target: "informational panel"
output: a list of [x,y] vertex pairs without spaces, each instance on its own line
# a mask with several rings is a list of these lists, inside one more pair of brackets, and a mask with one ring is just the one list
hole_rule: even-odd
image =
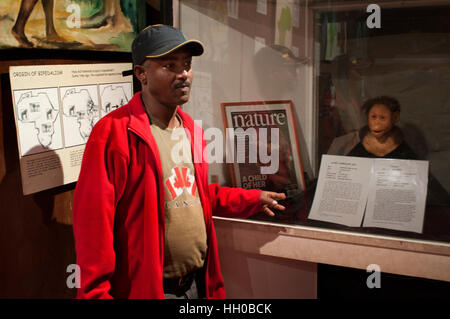
[[423,228],[428,179],[429,161],[386,159],[378,159],[342,156],[323,155],[319,175],[317,187],[309,218],[324,221],[355,227],[376,227],[421,233]]
[[94,126],[101,118],[110,112],[127,103],[132,98],[132,75],[123,77],[121,72],[132,68],[131,63],[116,63],[112,64],[43,65],[10,67],[10,77],[17,134],[23,191],[25,195],[76,181],[78,177],[85,145]]

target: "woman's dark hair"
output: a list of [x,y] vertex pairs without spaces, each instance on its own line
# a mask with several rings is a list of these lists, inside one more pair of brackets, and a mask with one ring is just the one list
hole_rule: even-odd
[[374,105],[379,104],[385,105],[392,113],[396,112],[400,112],[400,104],[397,99],[387,96],[381,96],[373,98],[372,98],[365,101],[362,107],[362,109],[366,114],[367,116],[370,111],[370,110]]

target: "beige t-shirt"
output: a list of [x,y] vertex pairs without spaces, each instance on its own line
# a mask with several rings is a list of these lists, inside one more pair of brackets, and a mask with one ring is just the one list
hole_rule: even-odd
[[[165,224],[166,234],[165,253],[163,274],[164,278],[180,277],[203,266],[206,257],[207,247],[207,238],[202,206],[199,197],[192,158],[190,143],[183,127],[171,129],[155,118],[151,118],[151,130],[158,146],[161,159],[165,192]],[[177,117],[181,123],[181,118]]]

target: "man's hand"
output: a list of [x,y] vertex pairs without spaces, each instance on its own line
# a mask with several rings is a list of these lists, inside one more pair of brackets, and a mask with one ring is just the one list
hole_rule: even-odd
[[280,193],[265,191],[261,191],[260,199],[264,213],[268,215],[269,216],[275,216],[274,212],[270,209],[283,210],[285,210],[285,207],[277,203],[279,202],[276,201],[286,199],[286,195],[284,193]]

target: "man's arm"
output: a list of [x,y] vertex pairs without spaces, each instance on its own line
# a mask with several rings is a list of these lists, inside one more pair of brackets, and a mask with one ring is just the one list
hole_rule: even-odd
[[213,214],[218,216],[227,217],[246,218],[254,214],[262,211],[270,216],[274,216],[272,209],[285,210],[284,206],[280,205],[277,201],[286,198],[285,194],[273,192],[264,191],[257,189],[248,190],[240,188],[223,187],[216,184],[210,184],[209,189],[211,198],[211,202],[213,210]]
[[115,270],[115,254],[113,246],[113,233],[115,209],[124,188],[127,174],[127,166],[125,156],[119,152],[108,150],[108,143],[106,138],[98,138],[92,137],[93,131],[85,149],[81,171],[74,194],[73,213],[73,225],[77,258],[77,263],[81,270],[81,276],[80,280],[81,286],[78,290],[78,298],[112,298],[109,292],[111,285],[109,281]]

